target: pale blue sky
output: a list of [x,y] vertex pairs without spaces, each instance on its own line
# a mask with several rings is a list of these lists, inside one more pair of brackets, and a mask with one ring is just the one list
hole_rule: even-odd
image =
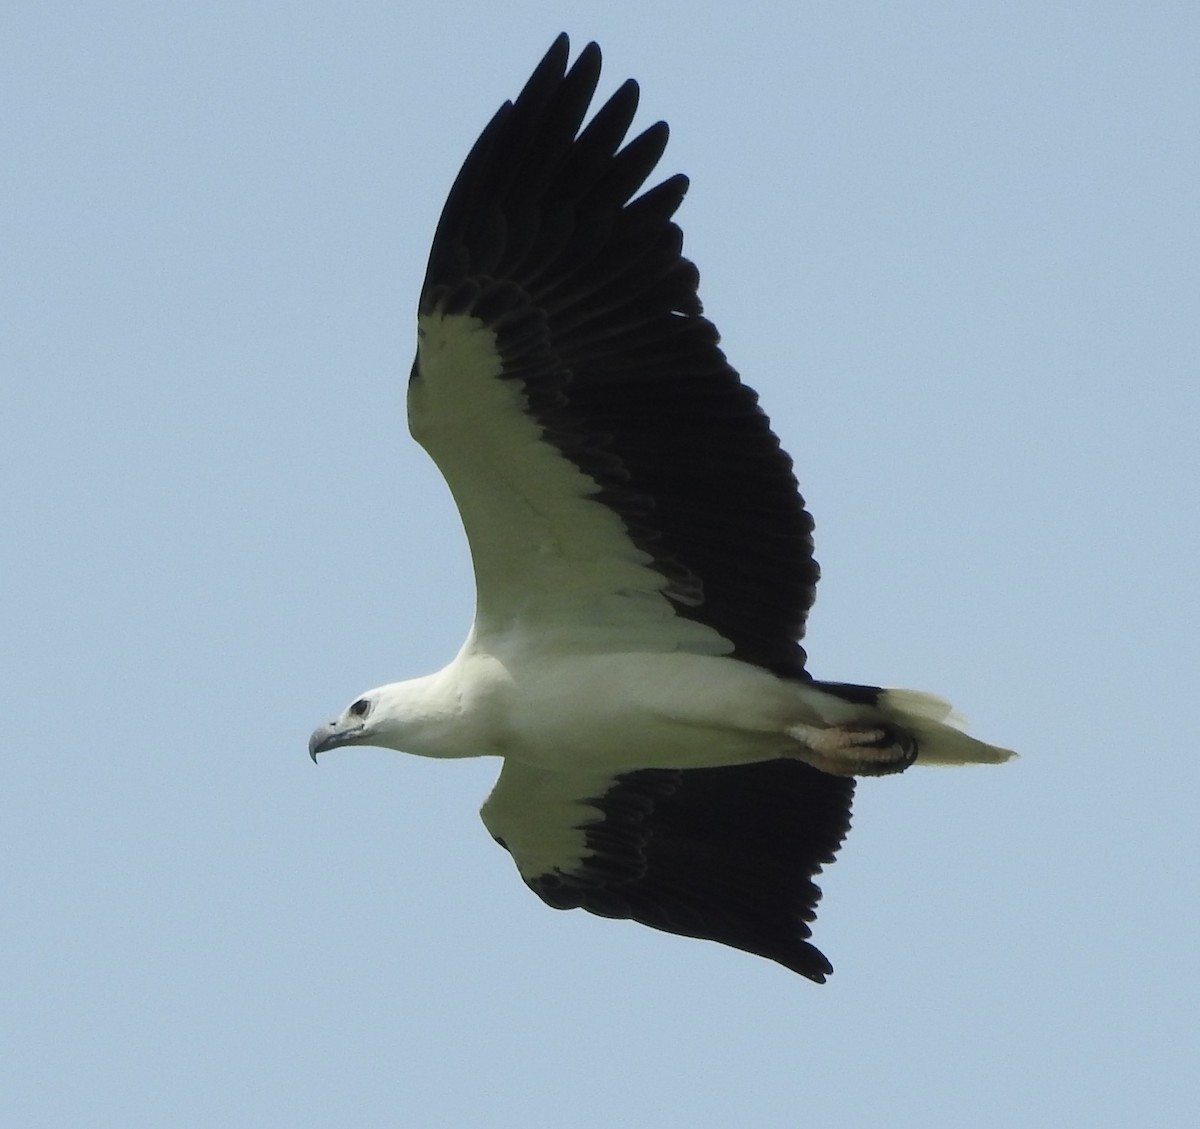
[[[1197,506],[1200,340],[1200,7],[1190,3],[464,3],[447,4],[11,3],[0,18],[0,364],[5,388],[0,455],[0,695],[9,737],[0,842],[0,1123],[21,1127],[398,1126],[528,1129],[1190,1125],[1197,1103]],[[479,129],[562,30],[602,42],[608,91],[629,74],[643,82],[644,118],[673,124],[664,170],[694,178],[680,218],[729,355],[770,411],[814,509],[823,579],[807,645],[818,676],[925,688],[951,697],[982,737],[1023,753],[1006,767],[919,771],[862,785],[848,845],[827,875],[816,939],[838,970],[824,988],[737,951],[542,907],[477,820],[495,764],[427,762],[377,750],[344,750],[310,764],[307,733],[363,688],[437,668],[456,651],[472,612],[468,558],[445,487],[402,423],[415,298],[443,194]]]

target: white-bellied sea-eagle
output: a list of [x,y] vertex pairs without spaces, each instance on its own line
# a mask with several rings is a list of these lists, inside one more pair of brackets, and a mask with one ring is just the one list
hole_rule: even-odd
[[503,767],[481,814],[488,831],[510,852],[522,878],[544,901],[735,946],[822,982],[832,967],[808,939],[819,891],[812,879],[835,854],[847,831],[855,776],[900,772],[914,763],[998,763],[1012,755],[953,728],[945,702],[920,693],[814,680],[800,643],[819,572],[812,555],[812,524],[786,456],[756,398],[727,361],[697,296],[697,275],[673,218],[688,185],[681,174],[641,191],[664,151],[669,129],[662,121],[626,142],[639,88],[629,80],[584,124],[600,75],[600,50],[590,43],[568,68],[569,43],[560,35],[514,102],[503,104],[476,142],[455,181],[436,229],[418,311],[418,346],[408,390],[409,426],[451,486],[469,541],[477,588],[474,624],[457,657],[436,674],[371,689],[311,736],[312,757],[341,745],[370,744],[433,757],[499,756]]

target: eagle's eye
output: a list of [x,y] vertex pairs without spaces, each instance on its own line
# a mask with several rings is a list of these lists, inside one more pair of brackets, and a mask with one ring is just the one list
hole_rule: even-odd
[[371,704],[367,699],[363,698],[356,701],[349,708],[349,714],[355,717],[364,718],[370,710]]

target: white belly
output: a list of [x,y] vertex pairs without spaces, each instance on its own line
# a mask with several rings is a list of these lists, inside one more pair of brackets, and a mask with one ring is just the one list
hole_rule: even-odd
[[459,657],[464,722],[473,745],[488,744],[487,752],[558,771],[588,767],[617,771],[651,767],[707,767],[751,762],[785,755],[795,745],[784,733],[791,723],[821,723],[826,696],[804,683],[781,679],[760,668],[724,657],[679,653],[652,653],[511,657],[507,662],[474,652]]

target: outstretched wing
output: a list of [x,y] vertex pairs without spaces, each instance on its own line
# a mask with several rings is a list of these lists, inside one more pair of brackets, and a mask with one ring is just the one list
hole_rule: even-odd
[[515,101],[502,106],[472,149],[449,195],[434,240],[420,304],[418,353],[409,390],[410,426],[444,473],[460,510],[473,556],[477,586],[477,636],[534,630],[542,637],[598,649],[684,649],[730,654],[784,674],[803,677],[804,653],[798,644],[819,572],[812,556],[812,523],[769,421],[719,349],[717,331],[701,314],[695,266],[681,255],[682,235],[672,219],[688,184],[676,175],[636,197],[664,150],[668,130],[661,121],[625,144],[638,98],[637,84],[626,82],[582,128],[599,77],[600,49],[590,43],[568,70],[568,39],[558,38]]
[[507,761],[481,813],[488,830],[511,854],[523,879],[549,906],[564,909],[580,907],[605,917],[628,918],[667,932],[717,941],[773,960],[817,982],[823,982],[833,967],[808,940],[820,891],[812,879],[834,856],[848,829],[854,780],[826,775],[800,762],[778,760],[742,766],[679,770],[647,769],[613,777],[558,774]]

